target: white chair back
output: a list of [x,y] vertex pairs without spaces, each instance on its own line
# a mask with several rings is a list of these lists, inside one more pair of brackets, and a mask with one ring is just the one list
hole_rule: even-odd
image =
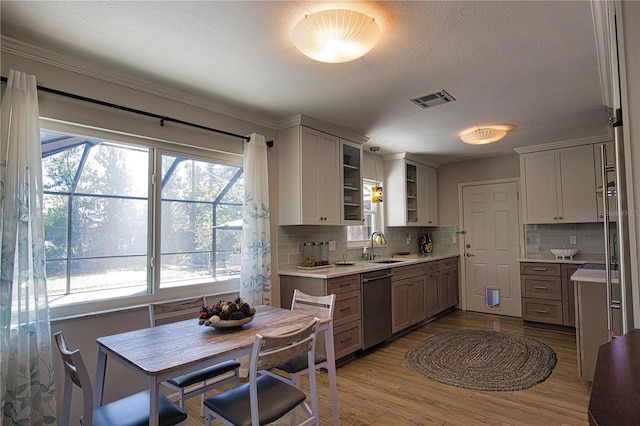
[[206,304],[206,300],[204,296],[198,297],[175,301],[156,303],[151,303],[149,306],[149,314],[151,327],[190,319],[197,321],[200,310]]
[[333,312],[334,314],[336,294],[332,294],[325,296],[312,296],[295,289],[294,292],[292,301],[291,310],[301,310],[317,317],[333,318]]

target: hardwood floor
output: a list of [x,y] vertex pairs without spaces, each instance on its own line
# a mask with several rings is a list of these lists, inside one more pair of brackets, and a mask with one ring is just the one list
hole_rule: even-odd
[[[577,375],[575,335],[523,326],[522,319],[468,312],[458,310],[377,348],[338,368],[337,372],[341,426],[382,425],[587,425],[587,409],[591,383],[579,381]],[[406,368],[403,362],[404,354],[415,345],[438,333],[461,329],[493,330],[532,337],[545,343],[555,350],[558,360],[555,370],[546,381],[527,390],[510,392],[484,392],[453,387],[426,379]],[[317,374],[321,425],[332,425],[326,373]],[[188,426],[205,424],[199,416],[198,397],[187,402]],[[289,425],[289,416],[275,424]]]

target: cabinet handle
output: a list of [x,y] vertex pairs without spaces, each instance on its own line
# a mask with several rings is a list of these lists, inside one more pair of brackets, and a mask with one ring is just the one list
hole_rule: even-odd
[[536,310],[538,309],[534,310],[534,312],[543,314],[547,314],[550,312],[546,310]]
[[546,290],[550,287],[546,286],[533,286],[534,289],[536,289]]
[[343,344],[348,342],[352,340],[352,338],[348,338],[344,340],[342,340],[341,339],[340,344]]
[[342,283],[344,284],[339,284],[339,287],[348,287],[352,285],[349,283]]
[[545,268],[532,268],[533,271],[540,272],[546,271],[549,269]]
[[348,307],[340,309],[340,312],[344,312],[352,310],[351,309],[351,307]]

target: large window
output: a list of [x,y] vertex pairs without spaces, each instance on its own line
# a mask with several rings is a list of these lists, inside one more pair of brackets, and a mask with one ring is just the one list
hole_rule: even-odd
[[229,267],[230,258],[240,250],[241,211],[243,192],[241,168],[170,155],[162,155],[161,220],[162,224],[161,241],[161,287],[181,285],[206,281],[211,277],[223,276],[240,272]]
[[48,292],[53,305],[101,300],[136,295],[152,294],[162,288],[207,284],[237,278],[239,272],[229,267],[229,258],[240,251],[241,213],[243,190],[243,174],[240,165],[216,161],[215,156],[203,150],[166,151],[151,144],[124,142],[41,131],[44,201],[45,248]]
[[346,227],[346,232],[347,246],[354,248],[368,246],[372,232],[377,230],[383,232],[383,212],[382,203],[372,203],[372,187],[376,186],[381,187],[383,183],[372,180],[363,179],[363,199],[364,225],[360,226],[350,226]]

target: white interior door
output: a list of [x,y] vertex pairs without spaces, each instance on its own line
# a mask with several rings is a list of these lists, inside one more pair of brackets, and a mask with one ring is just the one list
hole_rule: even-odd
[[[521,317],[521,298],[519,268],[519,231],[517,191],[517,182],[506,182],[466,186],[462,187],[463,228],[466,232],[462,240],[464,247],[464,263],[466,308],[471,311],[495,313],[517,317]],[[497,298],[492,302],[486,298],[487,290]]]

